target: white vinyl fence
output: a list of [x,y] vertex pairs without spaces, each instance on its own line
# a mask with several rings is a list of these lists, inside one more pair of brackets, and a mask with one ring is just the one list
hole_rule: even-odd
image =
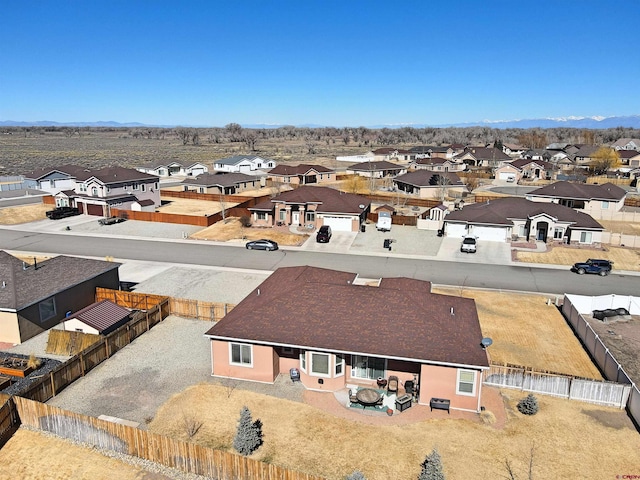
[[626,404],[629,413],[634,419],[636,423],[640,424],[640,391],[585,319],[582,314],[591,314],[593,310],[609,308],[627,308],[632,315],[640,315],[640,297],[613,295],[606,295],[594,297],[575,295],[565,295],[562,312],[597,364],[607,379],[630,387],[630,392]]
[[488,385],[517,389],[530,392],[554,396],[596,404],[622,408],[626,405],[631,386],[614,383],[575,378],[570,376],[538,372],[521,367],[491,365],[489,370],[485,372],[484,383]]

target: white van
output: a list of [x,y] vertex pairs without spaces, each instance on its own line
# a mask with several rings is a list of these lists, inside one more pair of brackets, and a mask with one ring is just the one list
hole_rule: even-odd
[[390,212],[382,211],[378,213],[378,219],[376,225],[377,231],[389,232],[391,229],[392,221]]

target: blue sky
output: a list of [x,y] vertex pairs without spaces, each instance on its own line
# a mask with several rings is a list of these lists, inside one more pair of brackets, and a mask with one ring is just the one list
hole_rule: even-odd
[[640,114],[640,41],[638,35],[640,4],[637,0],[473,1],[310,1],[148,1],[144,0],[24,1],[0,0],[0,120],[73,122],[106,120],[163,125],[224,126],[229,123],[352,126],[390,124],[441,124],[491,120],[577,116],[612,116]]

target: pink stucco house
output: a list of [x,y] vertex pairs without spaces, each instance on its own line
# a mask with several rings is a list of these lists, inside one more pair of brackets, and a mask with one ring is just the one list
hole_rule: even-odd
[[336,178],[335,170],[319,165],[306,164],[292,165],[287,165],[281,164],[270,170],[267,177],[274,182],[285,184],[298,185],[318,184],[325,183],[335,182]]
[[402,386],[408,379],[417,383],[419,390],[419,403],[429,405],[431,398],[449,399],[451,409],[479,412],[481,405],[482,371],[489,368],[488,355],[481,345],[482,337],[475,302],[471,299],[431,293],[431,282],[402,278],[362,279],[357,274],[307,266],[279,268],[219,322],[204,334],[211,340],[212,376],[271,383],[281,374],[288,376],[291,368],[299,369],[301,381],[307,389],[330,392],[340,390],[347,385],[374,386],[378,378],[398,377]]

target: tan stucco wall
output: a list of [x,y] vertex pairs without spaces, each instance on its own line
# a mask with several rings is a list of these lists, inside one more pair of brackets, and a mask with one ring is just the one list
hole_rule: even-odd
[[450,407],[453,409],[461,409],[465,410],[478,411],[478,396],[481,386],[481,372],[476,370],[475,381],[475,396],[459,395],[456,394],[457,381],[457,368],[429,365],[422,365],[420,376],[420,404],[429,405],[430,398],[442,398],[451,400]]
[[9,312],[0,312],[0,342],[6,342],[16,344],[22,343],[21,342],[19,329],[17,315],[18,314]]
[[253,345],[252,353],[253,367],[248,367],[230,364],[230,350],[229,343],[224,341],[212,340],[211,347],[213,362],[212,375],[217,376],[273,383],[279,372],[273,368],[275,363],[274,358],[275,354],[272,347],[265,346]]
[[87,334],[99,334],[98,330],[92,327],[91,327],[77,319],[72,319],[63,322],[63,329],[67,331],[80,331]]

